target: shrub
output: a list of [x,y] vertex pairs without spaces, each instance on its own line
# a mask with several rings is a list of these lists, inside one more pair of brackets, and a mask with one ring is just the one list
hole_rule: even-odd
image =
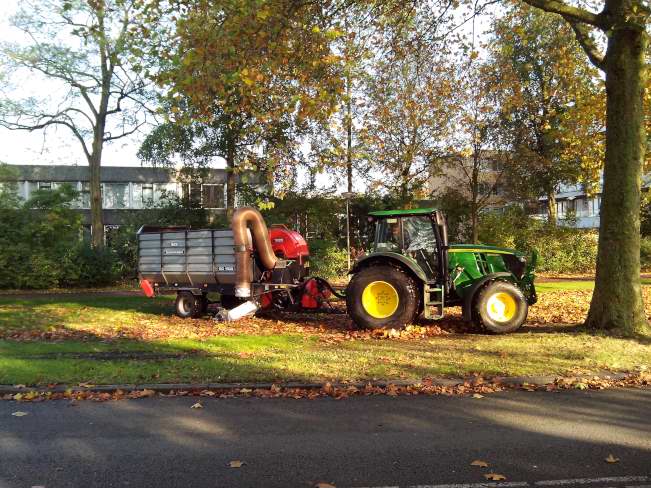
[[348,270],[347,253],[346,249],[341,249],[336,246],[334,242],[322,240],[313,240],[309,242],[310,250],[310,263],[312,275],[330,279],[343,277],[347,275]]
[[50,192],[39,191],[27,202],[22,203],[17,200],[4,199],[0,214],[0,288],[47,288],[59,285],[68,270],[68,261],[66,257],[79,239],[82,229],[79,215],[68,207],[76,195],[69,187],[65,187]]
[[91,247],[88,242],[80,242],[73,247],[67,258],[66,274],[61,280],[62,285],[77,287],[98,287],[110,285],[116,282],[119,278],[119,265],[116,254],[113,250],[108,248],[102,249],[95,249]]
[[502,214],[486,214],[481,217],[479,237],[482,243],[512,248],[527,252],[535,249],[539,254],[538,271],[558,273],[576,273],[591,272],[595,270],[597,251],[597,233],[592,230],[584,230],[561,226],[555,227],[539,220],[528,217],[521,209],[512,209]]
[[640,250],[641,266],[643,269],[647,269],[651,268],[651,237],[642,237],[640,244]]

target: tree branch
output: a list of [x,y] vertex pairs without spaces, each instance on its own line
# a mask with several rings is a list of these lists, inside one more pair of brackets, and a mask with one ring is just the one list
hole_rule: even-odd
[[570,19],[575,22],[589,24],[606,31],[610,27],[602,14],[597,14],[581,8],[568,5],[562,1],[558,0],[524,0],[527,4],[545,11],[562,15],[566,20]]
[[577,40],[593,65],[602,70],[604,69],[604,65],[605,57],[596,44],[596,43],[590,34],[590,29],[586,24],[577,22],[566,16],[562,17],[569,23],[575,34]]
[[61,125],[70,129],[79,141],[87,158],[90,158],[90,153],[88,150],[85,140],[77,128],[72,123],[61,120],[52,119],[50,120],[32,125],[26,125],[18,123],[8,123],[3,120],[0,120],[0,125],[10,130],[20,130],[32,132],[32,131],[46,128],[53,125]]
[[145,122],[142,122],[136,126],[132,129],[128,131],[123,132],[120,134],[115,136],[111,136],[109,132],[108,137],[104,137],[103,140],[105,142],[111,141],[125,137],[133,134],[145,124]]

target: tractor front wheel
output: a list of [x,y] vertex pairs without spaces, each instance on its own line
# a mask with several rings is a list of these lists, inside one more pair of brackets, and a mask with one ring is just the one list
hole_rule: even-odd
[[513,332],[523,325],[527,317],[528,311],[527,301],[522,291],[516,286],[511,283],[502,281],[494,281],[485,286],[479,293],[475,302],[474,314],[476,323],[491,332],[498,334]]
[[346,300],[348,313],[357,325],[364,328],[401,328],[413,320],[418,310],[418,288],[414,280],[400,269],[392,266],[372,266],[361,270],[353,276],[346,290]]

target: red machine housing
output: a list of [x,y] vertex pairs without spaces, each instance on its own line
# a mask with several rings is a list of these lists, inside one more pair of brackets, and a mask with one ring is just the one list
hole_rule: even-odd
[[301,307],[307,309],[315,309],[320,307],[331,295],[330,291],[320,282],[317,279],[311,278],[304,284],[303,293],[301,297]]
[[285,259],[297,260],[299,264],[303,264],[305,260],[309,255],[309,249],[306,241],[298,232],[288,229],[285,225],[279,224],[274,224],[269,229],[269,235],[274,253],[280,258]]

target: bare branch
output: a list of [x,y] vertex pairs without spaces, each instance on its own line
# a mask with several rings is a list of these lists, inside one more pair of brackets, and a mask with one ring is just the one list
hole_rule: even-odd
[[106,142],[116,140],[133,134],[141,128],[145,123],[146,122],[142,122],[136,126],[132,129],[128,131],[124,131],[120,134],[113,136],[109,133],[108,137],[104,136],[103,141]]
[[602,70],[604,69],[605,56],[599,49],[591,35],[590,29],[586,24],[577,22],[568,17],[563,16],[573,29],[576,38],[588,57],[591,63],[598,68]]
[[[3,120],[0,120],[0,125],[10,130],[19,130],[31,132],[37,130],[45,129],[50,126],[62,125],[70,129],[81,145],[85,155],[89,159],[91,155],[81,132],[71,123],[67,121],[51,118],[53,119],[32,125],[22,124],[18,122],[13,123],[9,123]],[[55,117],[44,115],[40,118],[49,117]]]
[[606,31],[609,27],[609,24],[602,14],[596,14],[590,11],[581,8],[568,5],[562,1],[556,0],[524,0],[525,2],[534,7],[541,9],[545,11],[562,15],[565,19],[570,19],[575,22],[588,24]]

